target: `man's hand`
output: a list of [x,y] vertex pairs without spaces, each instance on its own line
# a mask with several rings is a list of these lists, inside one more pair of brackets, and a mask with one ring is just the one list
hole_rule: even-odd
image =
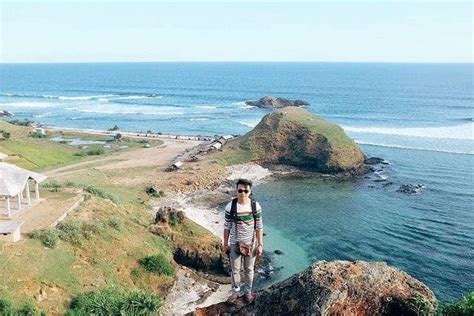
[[256,256],[258,257],[262,255],[263,251],[263,245],[259,244],[257,247],[256,252]]

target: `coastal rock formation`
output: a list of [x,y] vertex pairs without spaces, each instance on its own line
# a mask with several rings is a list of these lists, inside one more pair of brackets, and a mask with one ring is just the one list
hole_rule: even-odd
[[173,241],[173,256],[175,261],[180,264],[199,270],[211,271],[223,274],[228,268],[228,260],[222,250],[220,239],[185,217],[184,212],[168,206],[163,206],[158,209],[155,216],[154,225],[150,226],[150,231],[155,234]]
[[340,126],[326,121],[312,114],[303,108],[288,107],[273,112],[265,116],[255,128],[240,139],[239,150],[247,152],[239,154],[242,156],[246,155],[251,159],[259,163],[288,165],[315,172],[330,174],[364,174],[368,169],[364,162],[365,156],[354,141],[348,137]]
[[306,106],[311,105],[307,102],[302,100],[291,100],[283,98],[279,98],[271,96],[265,96],[256,101],[247,101],[245,102],[247,105],[254,106],[261,108],[282,108],[290,106],[294,106],[298,107],[302,106]]
[[402,184],[397,191],[397,192],[401,193],[410,194],[418,194],[425,186],[421,184]]
[[249,305],[245,304],[243,299],[225,302],[199,309],[189,315],[220,315],[228,313],[239,315],[357,315],[419,315],[422,310],[427,316],[434,312],[436,305],[436,299],[432,291],[424,284],[405,273],[381,263],[337,261],[331,262],[321,261],[315,263],[304,271],[286,280],[265,289],[258,291],[255,303]]

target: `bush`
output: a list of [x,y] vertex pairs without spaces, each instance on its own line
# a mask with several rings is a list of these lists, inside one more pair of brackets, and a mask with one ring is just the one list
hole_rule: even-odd
[[120,315],[120,311],[122,303],[123,298],[121,294],[114,290],[99,290],[80,294],[72,300],[70,306],[70,310],[74,313],[71,315]]
[[10,301],[6,299],[0,298],[0,315],[11,316],[15,315],[16,313],[15,308],[14,310],[13,306]]
[[36,138],[45,138],[46,136],[46,135],[40,132],[36,131],[32,133],[31,132],[31,137]]
[[59,232],[59,239],[72,243],[70,244],[79,245],[82,243],[82,235],[83,237],[82,228],[82,222],[76,219],[72,219],[64,222],[60,222],[57,226],[57,228]]
[[33,239],[37,239],[41,241],[43,245],[50,248],[54,248],[56,246],[58,239],[58,231],[54,228],[48,228],[46,229],[38,230],[34,231],[29,234],[29,237]]
[[106,222],[109,226],[118,231],[121,231],[123,227],[123,224],[121,220],[115,217],[110,217]]
[[112,202],[116,202],[116,201],[115,197],[111,195],[96,187],[92,186],[88,186],[84,188],[84,191],[93,195],[95,195],[104,199],[108,199],[112,201]]
[[6,131],[1,130],[0,133],[2,133],[4,139],[6,140],[10,139],[10,133]]
[[124,315],[154,315],[158,312],[162,305],[162,300],[158,297],[149,293],[144,290],[137,290],[130,292],[126,298],[121,310]]
[[8,120],[8,123],[19,126],[29,126],[33,125],[34,121],[28,120],[29,119],[25,119],[23,120]]
[[86,150],[86,155],[90,156],[97,155],[101,155],[105,153],[103,152],[105,152],[103,148],[94,148],[96,149],[91,149],[87,151]]
[[46,314],[38,309],[31,301],[27,301],[17,310],[14,308],[11,302],[5,299],[0,299],[0,315],[3,316],[35,316],[46,315]]
[[146,270],[152,273],[155,273],[164,275],[171,276],[175,274],[175,270],[171,263],[170,263],[164,255],[160,254],[158,255],[150,256],[140,259],[139,262]]
[[91,239],[93,235],[100,234],[105,230],[105,226],[104,223],[100,222],[94,222],[92,223],[83,223],[82,228],[82,232],[83,236],[87,239]]
[[423,316],[427,316],[432,315],[435,310],[435,306],[432,306],[431,304],[424,296],[417,292],[415,292],[408,301],[408,305],[412,312],[413,311],[416,315]]
[[443,306],[442,305],[440,314],[444,316],[470,316],[474,315],[474,291],[463,295],[462,299],[458,302],[454,302]]
[[84,293],[79,295],[73,299],[70,305],[70,309],[67,315],[151,315],[155,315],[159,310],[162,305],[162,300],[158,297],[144,290],[134,291],[125,294],[121,293],[116,290],[109,290],[102,290]]
[[29,316],[44,315],[44,313],[40,312],[40,310],[36,308],[36,306],[30,301],[26,301],[18,310],[16,314],[16,315],[21,316]]
[[41,185],[45,188],[49,188],[51,192],[58,192],[61,187],[61,184],[56,181],[53,180]]

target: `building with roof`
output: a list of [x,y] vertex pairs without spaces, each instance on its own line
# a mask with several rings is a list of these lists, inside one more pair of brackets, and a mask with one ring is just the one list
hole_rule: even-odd
[[43,175],[21,168],[15,165],[3,162],[0,162],[0,198],[5,202],[3,206],[3,212],[9,217],[11,217],[13,211],[22,211],[22,204],[32,205],[31,190],[33,186],[36,201],[40,200],[39,184],[48,178]]

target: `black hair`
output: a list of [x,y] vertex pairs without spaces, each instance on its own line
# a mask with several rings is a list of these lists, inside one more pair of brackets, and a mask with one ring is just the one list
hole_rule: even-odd
[[241,179],[243,178],[239,179],[238,180],[236,183],[236,187],[238,187],[240,185],[249,186],[251,188],[253,184],[251,180],[245,179]]

